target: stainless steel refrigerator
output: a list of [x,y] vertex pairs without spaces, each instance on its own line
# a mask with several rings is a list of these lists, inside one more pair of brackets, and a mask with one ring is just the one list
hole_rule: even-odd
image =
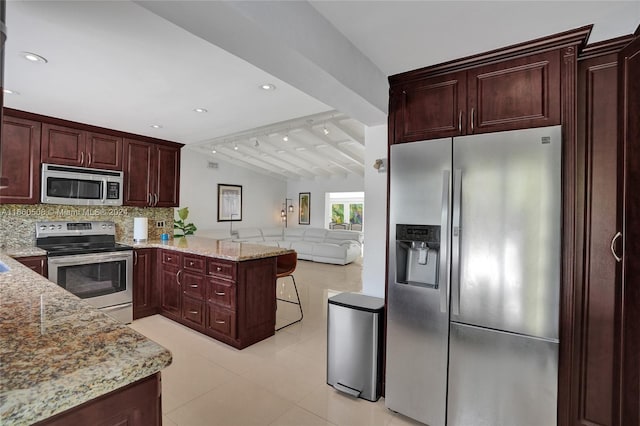
[[393,145],[390,150],[390,204],[386,387],[385,399],[387,407],[431,426],[527,426],[556,425],[561,223],[561,126],[548,127],[433,140]]

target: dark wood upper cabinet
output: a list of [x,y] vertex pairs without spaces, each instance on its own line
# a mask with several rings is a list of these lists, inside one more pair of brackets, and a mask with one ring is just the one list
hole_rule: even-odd
[[131,206],[175,207],[179,204],[180,146],[161,145],[128,138],[124,140],[124,156],[125,188],[123,204]]
[[47,123],[44,123],[42,127],[41,161],[45,163],[50,163],[63,165],[84,166],[85,154],[84,150],[85,144],[85,132],[81,130]]
[[120,137],[92,132],[86,133],[86,146],[85,151],[88,158],[86,164],[89,167],[94,168],[116,170],[122,170],[123,144],[123,139]]
[[41,162],[48,163],[115,170],[122,170],[122,138],[114,136],[81,130],[76,128],[44,123],[43,128],[41,154]]
[[552,51],[528,56],[472,69],[468,71],[468,120],[467,133],[482,133],[561,124],[560,111],[560,49]]
[[391,100],[391,108],[395,113],[395,141],[398,143],[445,137],[457,136],[466,132],[466,72],[458,72],[425,79],[414,84],[408,83],[392,89]]
[[41,123],[37,121],[4,115],[2,131],[1,159],[2,163],[2,175],[7,178],[8,187],[0,189],[0,203],[35,204],[40,200],[40,158]]

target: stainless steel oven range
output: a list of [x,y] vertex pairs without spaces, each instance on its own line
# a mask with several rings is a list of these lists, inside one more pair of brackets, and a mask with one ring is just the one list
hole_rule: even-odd
[[133,248],[115,242],[115,223],[107,221],[55,222],[36,222],[36,246],[47,251],[49,279],[65,289],[88,302],[123,323],[130,323],[133,318],[132,298],[133,264]]

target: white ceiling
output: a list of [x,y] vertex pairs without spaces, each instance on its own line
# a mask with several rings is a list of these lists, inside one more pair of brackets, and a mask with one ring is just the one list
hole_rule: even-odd
[[[497,1],[287,1],[231,2],[219,1],[7,1],[8,40],[5,49],[5,87],[21,94],[5,96],[5,106],[179,142],[219,160],[285,179],[299,179],[348,174],[364,175],[364,125],[384,124],[386,114],[387,76],[594,23],[589,43],[632,33],[640,22],[640,1]],[[19,55],[26,50],[48,58],[48,64],[32,64]],[[267,81],[278,88],[268,93],[258,87]],[[192,112],[196,107],[207,108],[206,114]],[[160,129],[150,128],[153,123],[164,126]],[[290,142],[281,141],[289,133]]]

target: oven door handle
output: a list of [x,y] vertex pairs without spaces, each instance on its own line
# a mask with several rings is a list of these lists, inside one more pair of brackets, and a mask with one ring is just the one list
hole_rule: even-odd
[[48,258],[48,264],[56,266],[75,265],[82,264],[103,262],[107,261],[132,260],[132,252],[126,251],[125,252],[93,254],[82,254],[69,256],[51,257]]

